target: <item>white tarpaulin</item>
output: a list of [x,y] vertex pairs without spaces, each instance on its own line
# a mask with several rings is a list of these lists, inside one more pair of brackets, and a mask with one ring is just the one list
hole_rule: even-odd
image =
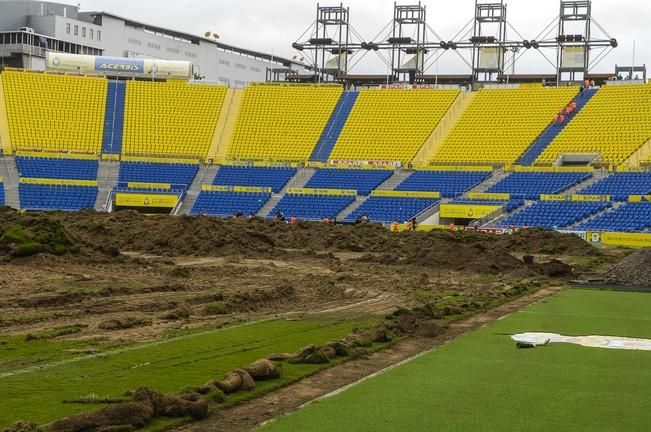
[[550,333],[524,333],[511,336],[513,340],[520,343],[532,344],[537,346],[546,344],[547,342],[552,343],[565,343],[578,345],[593,348],[628,350],[651,351],[651,340],[645,339],[605,336],[585,336],[573,337]]

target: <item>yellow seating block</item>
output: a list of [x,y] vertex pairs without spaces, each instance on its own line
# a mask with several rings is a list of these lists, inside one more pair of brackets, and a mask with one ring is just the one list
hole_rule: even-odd
[[184,81],[172,80],[164,82],[127,81],[127,93],[122,154],[126,156],[142,156],[180,158],[205,159],[211,143],[227,90],[225,86],[190,84]]
[[651,139],[651,86],[641,85],[607,86],[599,90],[577,116],[557,137],[538,159],[536,164],[549,164],[555,162],[561,155],[570,153],[577,154],[602,154],[602,162],[617,165],[625,161],[644,144]]
[[103,78],[71,76],[13,71],[7,71],[2,74],[12,145],[15,150],[90,153],[101,153],[107,89],[107,80]]
[[545,88],[541,87],[524,87],[513,89],[484,89],[479,92],[433,158],[433,163],[511,164],[517,161],[536,139],[552,122],[553,115],[569,104],[578,93],[578,87]]
[[252,85],[245,89],[241,106],[233,134],[232,142],[227,151],[227,160],[286,161],[304,162],[309,159],[343,91],[340,86],[270,85]]
[[365,160],[402,162],[406,164],[413,159],[461,92],[457,90],[432,90],[426,89],[406,90],[365,90],[361,91],[330,157],[331,160]]

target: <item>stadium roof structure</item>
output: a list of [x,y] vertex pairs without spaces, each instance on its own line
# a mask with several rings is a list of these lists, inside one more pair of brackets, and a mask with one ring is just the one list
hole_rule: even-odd
[[200,41],[213,44],[219,49],[244,55],[271,62],[277,62],[286,66],[294,65],[303,67],[307,66],[300,62],[271,54],[239,47],[221,42],[209,37],[205,37],[148,24],[140,21],[135,21],[113,13],[105,11],[92,11],[83,13],[94,18],[106,16],[122,20],[127,24],[134,27],[138,27],[155,33],[159,33],[169,37],[196,45],[198,45]]

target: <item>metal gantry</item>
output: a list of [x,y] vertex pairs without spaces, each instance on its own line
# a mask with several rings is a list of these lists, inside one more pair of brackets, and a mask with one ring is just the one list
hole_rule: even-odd
[[[429,63],[435,62],[447,52],[453,52],[463,59],[471,70],[470,81],[474,82],[497,82],[507,80],[509,75],[514,73],[515,61],[531,49],[538,52],[555,68],[557,82],[571,82],[581,80],[619,44],[596,21],[592,15],[592,0],[560,0],[560,14],[536,38],[528,39],[521,35],[507,20],[507,6],[504,0],[497,1],[475,0],[475,17],[460,30],[452,40],[444,40],[427,24],[427,9],[422,4],[402,5],[394,4],[393,20],[378,34],[376,40],[366,41],[349,22],[350,10],[342,5],[335,7],[324,7],[317,4],[317,18],[310,38],[293,43],[293,47],[299,51],[308,53],[307,57],[311,58],[315,81],[345,81],[350,78],[350,59],[358,55],[362,56],[374,51],[387,65],[390,71],[387,81],[396,82],[422,82]],[[554,50],[556,57],[555,61],[548,57],[542,50]],[[593,37],[593,27],[597,27],[603,35],[598,38]],[[518,39],[509,39],[509,33],[515,34]],[[507,61],[507,53],[512,53],[511,59]]]

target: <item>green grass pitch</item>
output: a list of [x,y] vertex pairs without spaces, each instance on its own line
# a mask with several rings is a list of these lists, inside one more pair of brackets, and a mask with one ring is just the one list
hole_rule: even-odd
[[611,350],[560,344],[529,350],[518,350],[508,335],[528,331],[542,331],[578,336],[594,335],[651,338],[651,294],[579,290],[571,290],[505,318],[383,375],[367,381],[337,396],[312,404],[300,411],[269,424],[262,432],[319,431],[391,432],[474,431],[623,431],[651,431],[651,352]]

